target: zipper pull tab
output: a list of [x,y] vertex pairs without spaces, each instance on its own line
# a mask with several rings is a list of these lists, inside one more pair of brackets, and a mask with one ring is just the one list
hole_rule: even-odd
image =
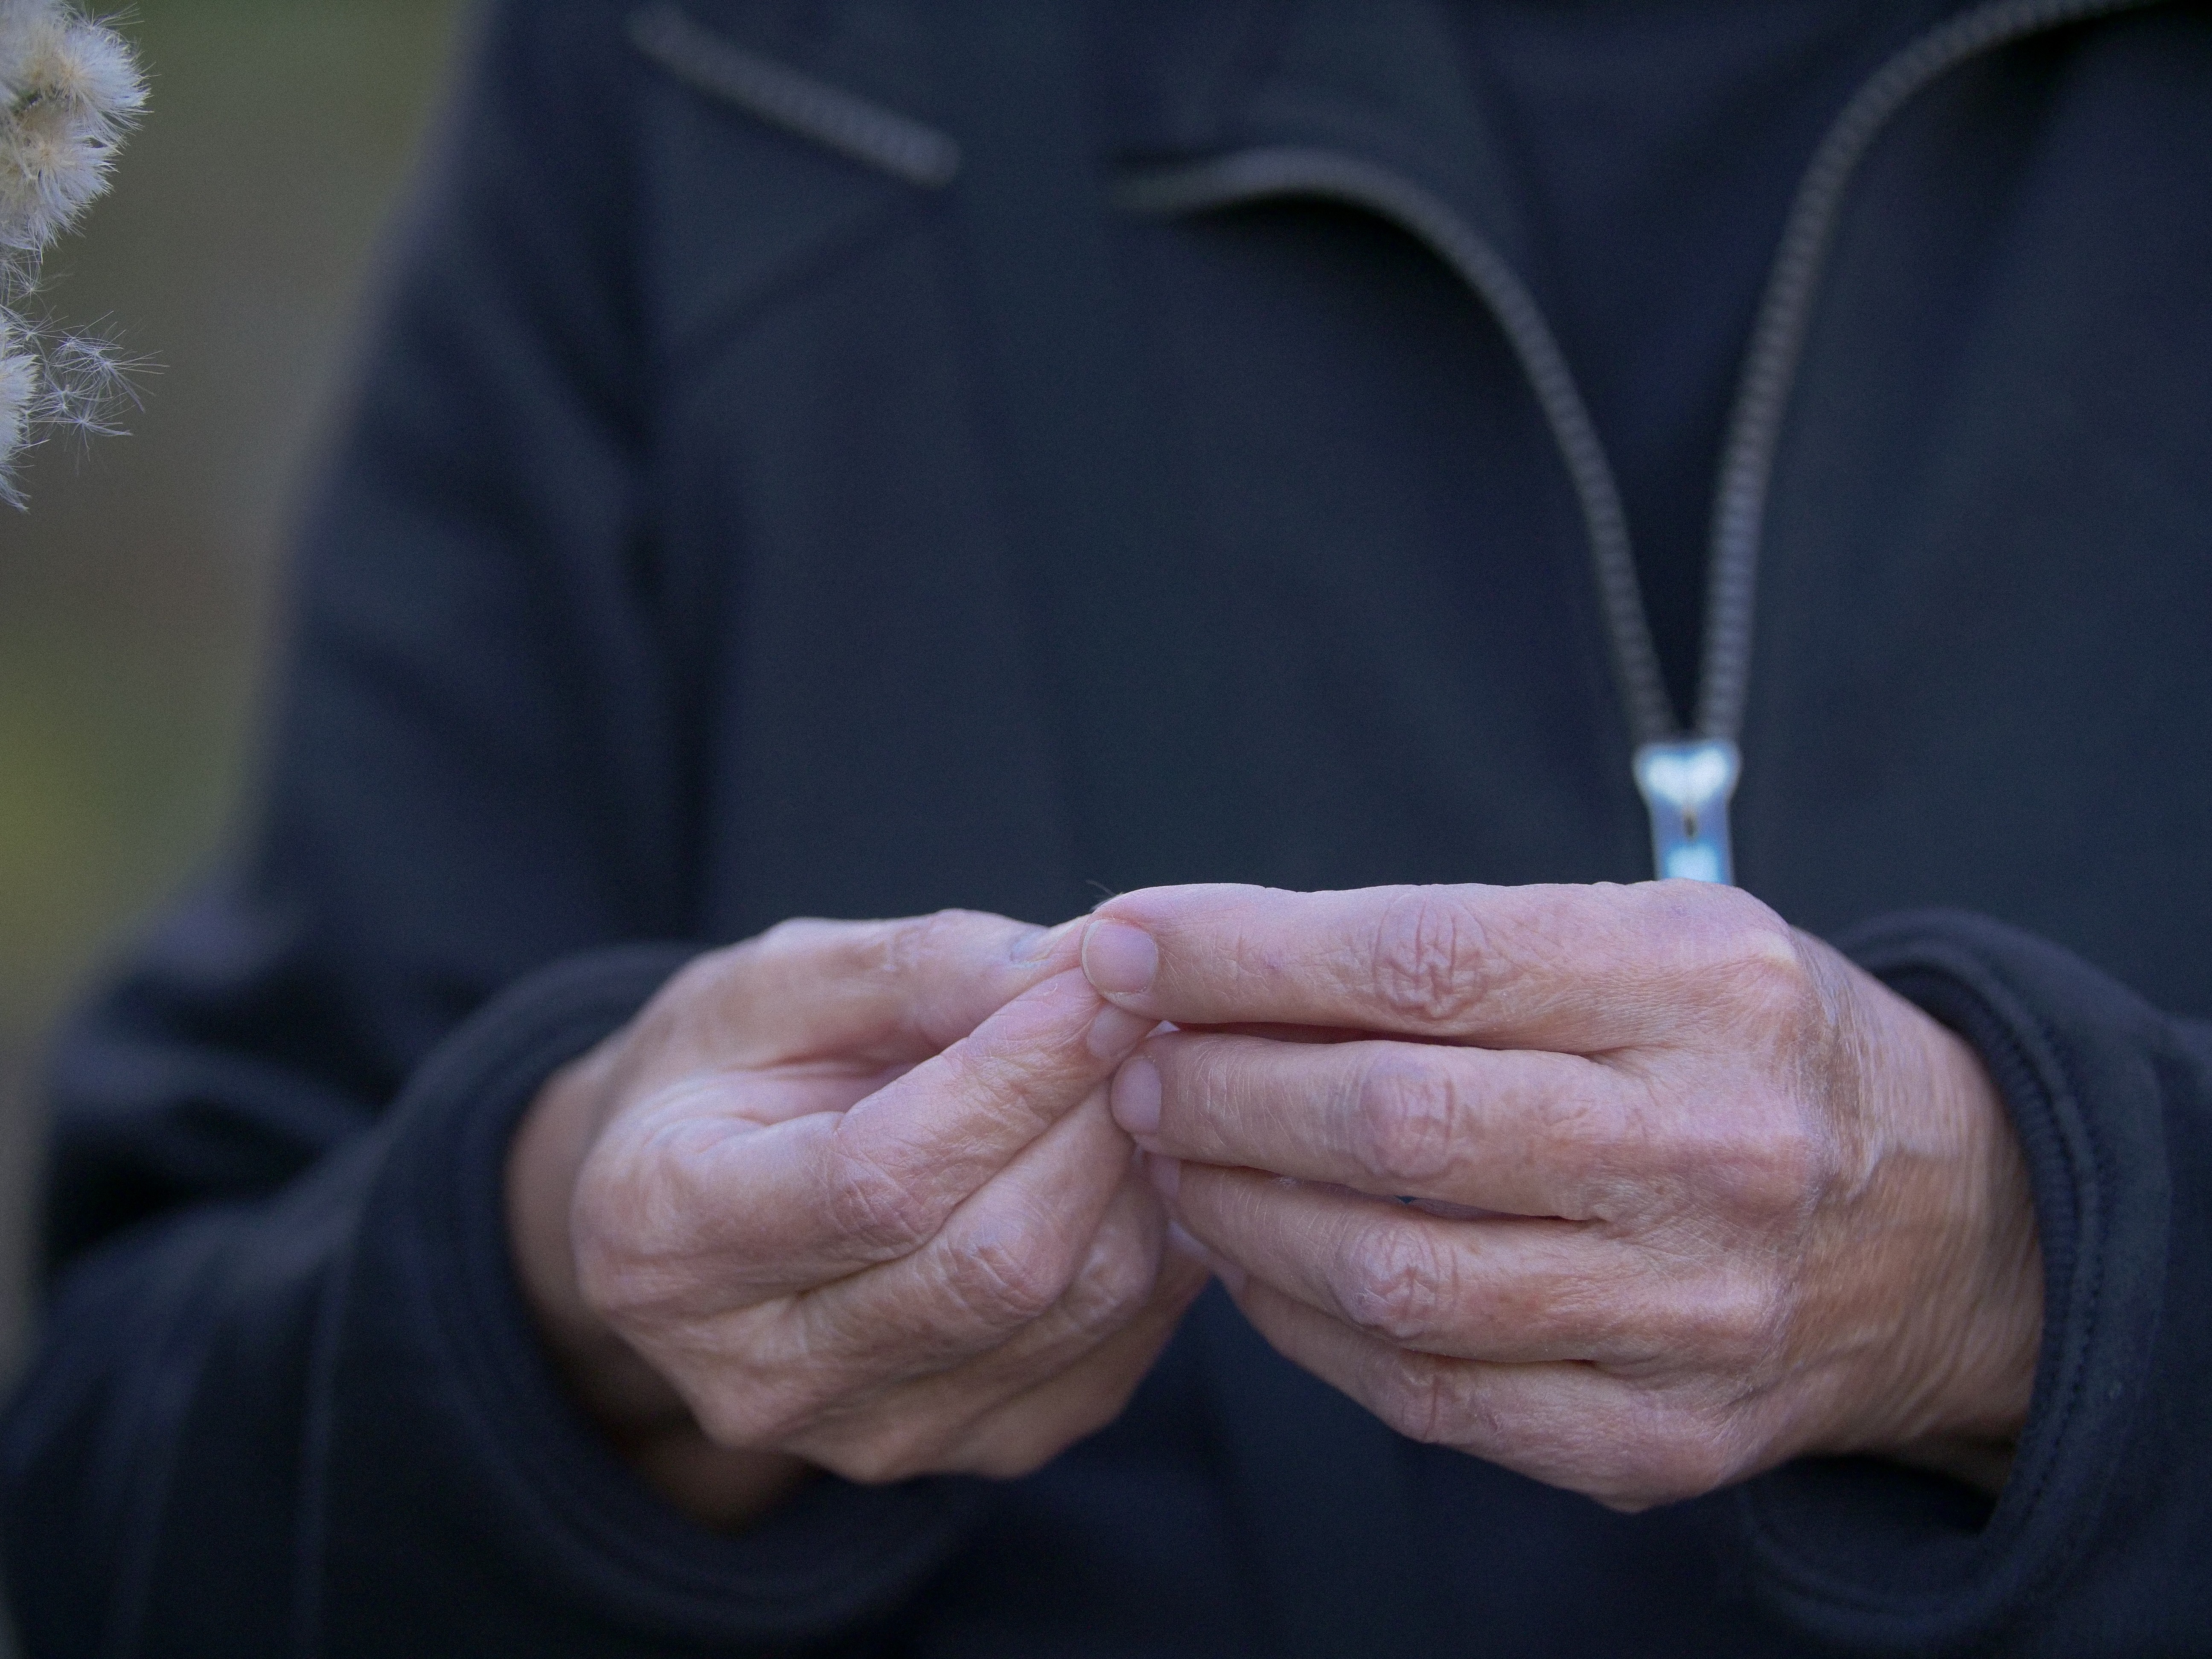
[[1677,878],[1727,884],[1734,882],[1728,808],[1741,770],[1737,745],[1723,738],[1648,743],[1637,750],[1633,767],[1636,782],[1651,817],[1655,869],[1661,878]]

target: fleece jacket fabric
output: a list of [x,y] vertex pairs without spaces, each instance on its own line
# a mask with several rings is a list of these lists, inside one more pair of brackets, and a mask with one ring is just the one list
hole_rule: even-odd
[[[623,1023],[687,955],[797,915],[901,915],[953,903],[1052,921],[1115,889],[1200,878],[1331,888],[1399,881],[1638,880],[1650,855],[1576,495],[1509,338],[1416,226],[1339,192],[1125,211],[1146,170],[1285,151],[1415,185],[1502,252],[1555,318],[1630,480],[1682,465],[1661,428],[1712,422],[1790,185],[1849,85],[1808,71],[1805,111],[1746,97],[1741,141],[1780,147],[1711,255],[1730,321],[1686,324],[1643,367],[1625,363],[1576,259],[1643,259],[1572,230],[1593,199],[1553,178],[1529,16],[1425,0],[1129,3],[1097,34],[1082,100],[1090,155],[1011,165],[971,90],[1024,66],[946,64],[938,9],[906,0],[505,0],[493,7],[402,247],[347,434],[302,537],[289,656],[251,840],[65,1033],[57,1054],[44,1332],[0,1435],[9,1589],[32,1655],[536,1655],[2148,1654],[2212,1650],[2212,17],[2201,4],[2010,4],[2008,38],[1947,64],[1870,139],[1835,222],[1773,453],[1735,836],[1741,881],[1967,1036],[1990,1065],[2030,1161],[2048,1284],[2033,1414],[2000,1498],[1866,1460],[1806,1461],[1703,1499],[1628,1517],[1390,1431],[1267,1348],[1216,1292],[1203,1298],[1120,1421],[1021,1481],[819,1482],[741,1536],[696,1529],[644,1489],[569,1401],[536,1341],[505,1248],[500,1183],[508,1132],[549,1073]],[[1018,228],[1034,223],[1038,262],[1095,246],[1115,332],[1029,356]],[[1039,467],[1026,414],[1104,365],[1132,418],[1102,422],[1115,465]],[[1833,37],[1860,69],[1954,9],[1905,7]],[[1648,579],[1659,611],[1698,577],[1679,509]],[[1659,65],[1676,5],[1622,7]],[[986,199],[1032,187],[1030,221]]]

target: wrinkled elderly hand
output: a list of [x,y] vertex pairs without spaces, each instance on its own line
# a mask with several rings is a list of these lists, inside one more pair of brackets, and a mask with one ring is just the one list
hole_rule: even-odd
[[1999,1484],[2027,1407],[2041,1319],[2041,1275],[2027,1184],[2017,1143],[1977,1055],[1921,1012],[1739,890],[1674,881],[1633,887],[1403,888],[1308,895],[1230,886],[1151,890],[1102,905],[1083,942],[1088,975],[1119,1007],[1182,1028],[1152,1037],[1115,1079],[1114,1113],[1146,1151],[1175,1217],[1211,1253],[1247,1316],[1279,1349],[1416,1438],[1448,1444],[1627,1510],[1700,1493],[1803,1454],[1869,1452]]
[[687,967],[628,1027],[550,1082],[518,1133],[507,1171],[511,1234],[526,1293],[578,1395],[656,1486],[697,1519],[732,1526],[762,1512],[813,1467],[871,1482],[939,1471],[1008,1475],[1029,1470],[1116,1414],[1206,1275],[1193,1257],[1163,1251],[1165,1218],[1108,1110],[1106,1081],[1154,1023],[1108,1006],[1075,967],[1076,937],[967,913],[894,923],[793,922]]

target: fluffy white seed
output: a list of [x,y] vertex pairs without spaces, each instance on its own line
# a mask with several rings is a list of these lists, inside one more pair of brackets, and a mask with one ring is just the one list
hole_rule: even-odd
[[144,107],[145,88],[130,47],[118,35],[59,0],[0,0],[0,499],[15,500],[8,475],[21,450],[46,428],[66,428],[87,434],[109,431],[109,414],[129,392],[125,370],[111,348],[98,340],[49,331],[30,319],[24,306],[37,282],[40,257],[106,188],[116,151]]
[[0,455],[13,456],[21,445],[35,416],[41,381],[35,358],[17,348],[14,332],[0,327]]
[[128,46],[111,31],[51,3],[40,7],[13,0],[12,16],[0,21],[0,88],[7,96],[0,113],[0,247],[19,256],[34,255],[52,243],[105,187],[116,149],[144,106],[144,90]]

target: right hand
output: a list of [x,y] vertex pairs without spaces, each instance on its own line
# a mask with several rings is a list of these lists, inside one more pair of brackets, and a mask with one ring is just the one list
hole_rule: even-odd
[[1107,1107],[1107,1081],[1154,1025],[1103,1002],[1077,966],[1078,929],[1040,930],[993,916],[953,912],[892,923],[792,922],[684,968],[630,1024],[550,1080],[518,1132],[507,1166],[509,1224],[525,1291],[575,1393],[651,1482],[697,1520],[734,1527],[763,1512],[815,1468],[870,1483],[950,1471],[1006,1477],[1028,1472],[1116,1416],[1206,1276],[1195,1259],[1167,1247],[1165,1218]]

